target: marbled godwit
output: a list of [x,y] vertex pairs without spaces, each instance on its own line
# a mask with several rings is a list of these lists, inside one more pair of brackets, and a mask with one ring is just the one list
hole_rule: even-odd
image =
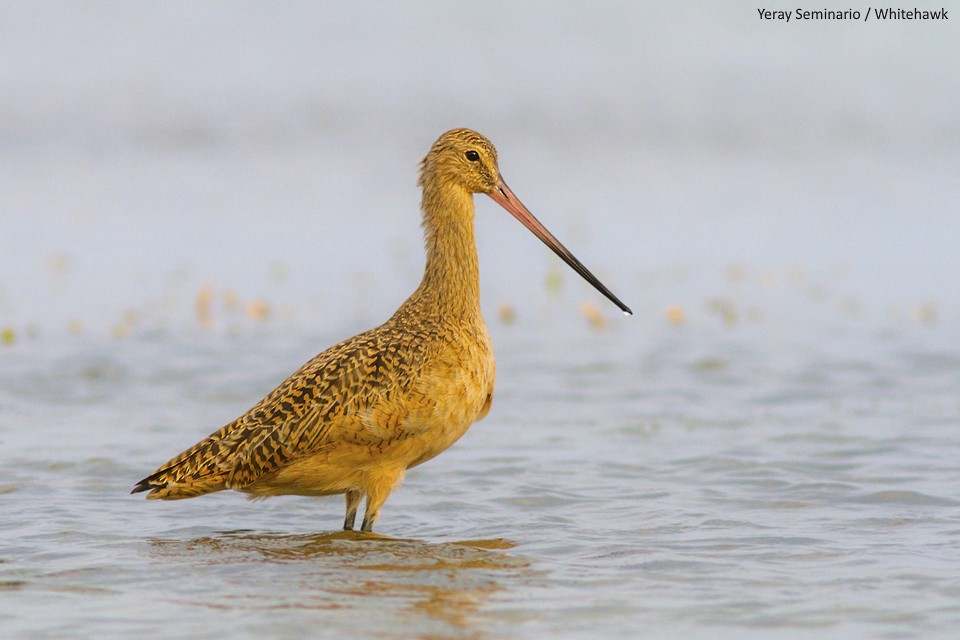
[[493,349],[480,311],[478,265],[474,236],[474,193],[485,193],[507,210],[588,281],[627,314],[632,313],[543,226],[514,195],[499,175],[496,150],[486,138],[466,128],[443,133],[423,159],[419,178],[427,259],[422,283],[386,323],[333,346],[309,361],[245,414],[177,456],[137,484],[132,492],[150,491],[149,499],[182,499],[230,488],[258,497],[288,494],[315,496],[346,494],[345,530],[352,530],[361,496],[367,498],[362,530],[370,532],[388,495],[407,470],[434,457],[458,440],[473,422],[484,417],[491,406],[495,373]]

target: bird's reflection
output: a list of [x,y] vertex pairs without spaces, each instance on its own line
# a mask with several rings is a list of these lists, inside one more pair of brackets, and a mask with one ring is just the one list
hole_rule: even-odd
[[[395,610],[404,621],[410,636],[437,637],[437,622],[459,637],[482,637],[482,625],[475,624],[474,615],[493,593],[509,588],[510,582],[528,580],[534,573],[527,559],[507,552],[516,545],[505,539],[495,539],[437,542],[391,538],[375,534],[340,531],[320,534],[292,535],[239,531],[231,531],[189,539],[151,539],[151,554],[159,558],[187,560],[193,571],[199,566],[231,566],[229,585],[218,594],[198,604],[221,608],[235,606],[249,608],[252,601],[259,607],[278,608],[354,609],[360,612]],[[257,569],[238,585],[237,567],[252,566]],[[264,563],[281,571],[280,585],[276,572],[264,567]]]

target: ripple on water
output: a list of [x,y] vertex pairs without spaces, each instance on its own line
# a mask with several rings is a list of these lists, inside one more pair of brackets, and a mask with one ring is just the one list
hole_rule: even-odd
[[935,496],[908,490],[885,490],[848,498],[847,502],[863,504],[888,504],[909,506],[950,507],[960,505],[960,501],[948,498]]

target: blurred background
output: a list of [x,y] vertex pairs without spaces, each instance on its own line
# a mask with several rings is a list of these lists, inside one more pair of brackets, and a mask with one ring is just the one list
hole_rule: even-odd
[[[385,319],[418,283],[422,266],[416,165],[438,134],[456,125],[476,128],[498,145],[503,175],[526,204],[636,312],[633,328],[660,324],[771,321],[813,313],[828,321],[918,323],[957,321],[960,307],[960,111],[960,75],[955,26],[949,22],[785,22],[760,20],[755,6],[708,3],[606,2],[588,9],[575,2],[395,3],[114,2],[62,3],[4,2],[0,33],[0,322],[7,343],[54,335],[126,336],[138,332],[205,329],[233,332],[258,323],[344,334]],[[606,325],[616,312],[490,200],[477,198],[483,299],[488,319],[552,326],[558,316],[576,316],[577,330]]]

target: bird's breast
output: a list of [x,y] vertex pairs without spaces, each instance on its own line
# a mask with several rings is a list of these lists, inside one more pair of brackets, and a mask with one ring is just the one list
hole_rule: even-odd
[[407,417],[411,431],[420,431],[420,438],[416,436],[409,466],[415,466],[437,455],[458,440],[467,430],[471,424],[485,416],[491,404],[495,377],[495,365],[492,345],[486,330],[483,326],[481,331],[454,332],[443,341],[441,346],[423,369],[414,386],[414,395],[429,398],[421,409]]

